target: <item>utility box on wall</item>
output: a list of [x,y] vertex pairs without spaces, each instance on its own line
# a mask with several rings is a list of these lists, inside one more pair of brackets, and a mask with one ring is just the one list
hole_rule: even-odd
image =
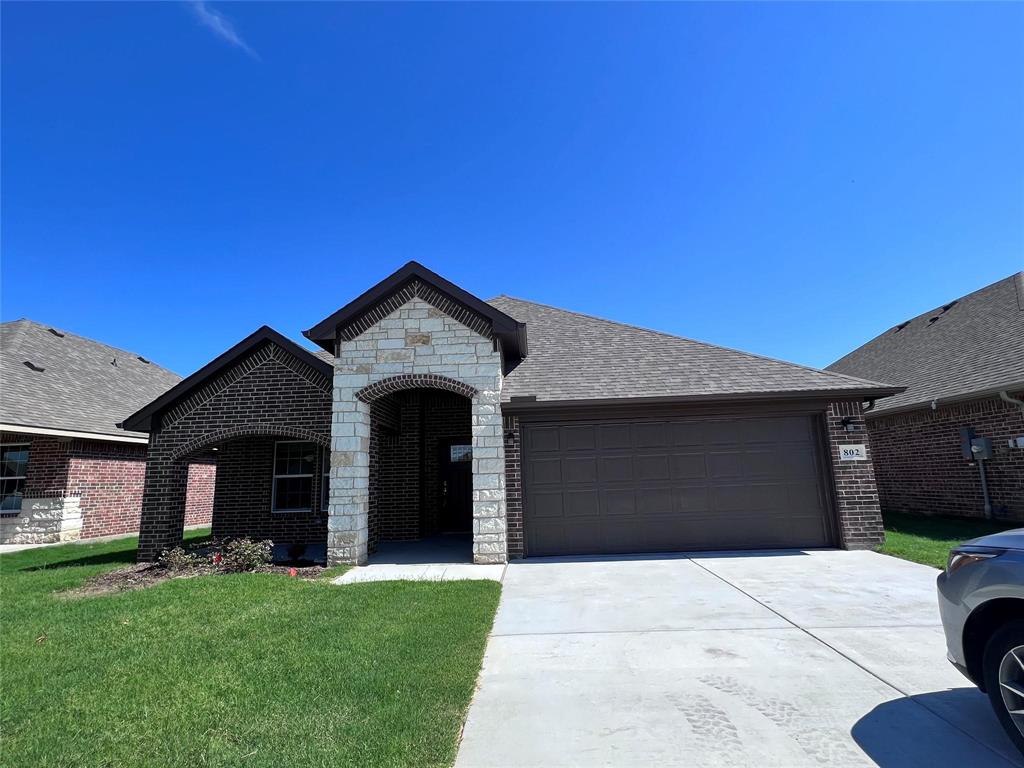
[[993,458],[993,443],[991,438],[973,438],[971,441],[971,450],[973,458],[988,460]]

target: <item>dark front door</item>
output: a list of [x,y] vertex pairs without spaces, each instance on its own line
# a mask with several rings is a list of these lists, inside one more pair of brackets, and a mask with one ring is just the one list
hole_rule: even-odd
[[524,471],[526,554],[534,556],[573,554],[646,552],[681,550],[825,547],[833,544],[820,438],[814,417],[804,415],[757,418],[725,417],[552,422],[527,425],[524,430]]
[[442,453],[440,462],[441,472],[441,517],[440,522],[442,532],[472,532],[472,447],[470,441],[466,440],[445,442],[441,447]]

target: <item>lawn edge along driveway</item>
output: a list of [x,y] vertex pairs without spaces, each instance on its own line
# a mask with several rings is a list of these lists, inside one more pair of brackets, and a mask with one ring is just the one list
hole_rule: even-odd
[[500,593],[500,584],[484,581],[429,583],[395,582],[341,586],[271,574],[218,575],[171,580],[154,587],[99,597],[71,599],[59,595],[95,574],[133,562],[136,541],[125,539],[97,544],[75,544],[0,555],[0,730],[4,735],[4,762],[8,766],[203,765],[277,766],[286,764],[360,766],[451,765],[474,688]]
[[886,537],[885,543],[876,549],[880,553],[941,569],[945,566],[950,549],[967,540],[1009,529],[1022,527],[1022,522],[990,521],[978,518],[960,518],[892,513],[883,513]]

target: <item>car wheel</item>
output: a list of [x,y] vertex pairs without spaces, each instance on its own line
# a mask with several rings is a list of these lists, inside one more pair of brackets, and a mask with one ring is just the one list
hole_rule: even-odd
[[986,646],[983,658],[983,672],[986,690],[995,713],[1006,732],[1019,750],[1024,754],[1024,621],[1018,620],[1006,624],[993,634]]

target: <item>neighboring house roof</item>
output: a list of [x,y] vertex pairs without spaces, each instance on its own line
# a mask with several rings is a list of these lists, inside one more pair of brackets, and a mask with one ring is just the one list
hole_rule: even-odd
[[187,378],[181,380],[172,388],[164,392],[160,396],[124,418],[123,422],[124,428],[149,432],[152,427],[153,418],[164,412],[265,344],[270,343],[275,344],[331,381],[333,373],[333,356],[307,350],[268,326],[262,326],[257,330]]
[[124,432],[116,426],[125,416],[161,394],[181,380],[180,376],[131,352],[26,319],[0,323],[0,423],[5,429],[22,427],[27,432],[44,430],[123,439],[127,437],[146,439],[145,434]]
[[534,396],[538,401],[675,400],[756,399],[768,397],[883,397],[902,390],[898,387],[798,365],[501,295],[488,303],[525,323],[530,341],[530,355],[506,376],[502,390],[503,402]]
[[1000,390],[1024,390],[1024,271],[1013,275],[891,328],[834,363],[827,369],[835,372],[882,379],[907,386],[905,393],[880,401],[872,414],[923,407],[934,401],[953,401],[994,394]]

